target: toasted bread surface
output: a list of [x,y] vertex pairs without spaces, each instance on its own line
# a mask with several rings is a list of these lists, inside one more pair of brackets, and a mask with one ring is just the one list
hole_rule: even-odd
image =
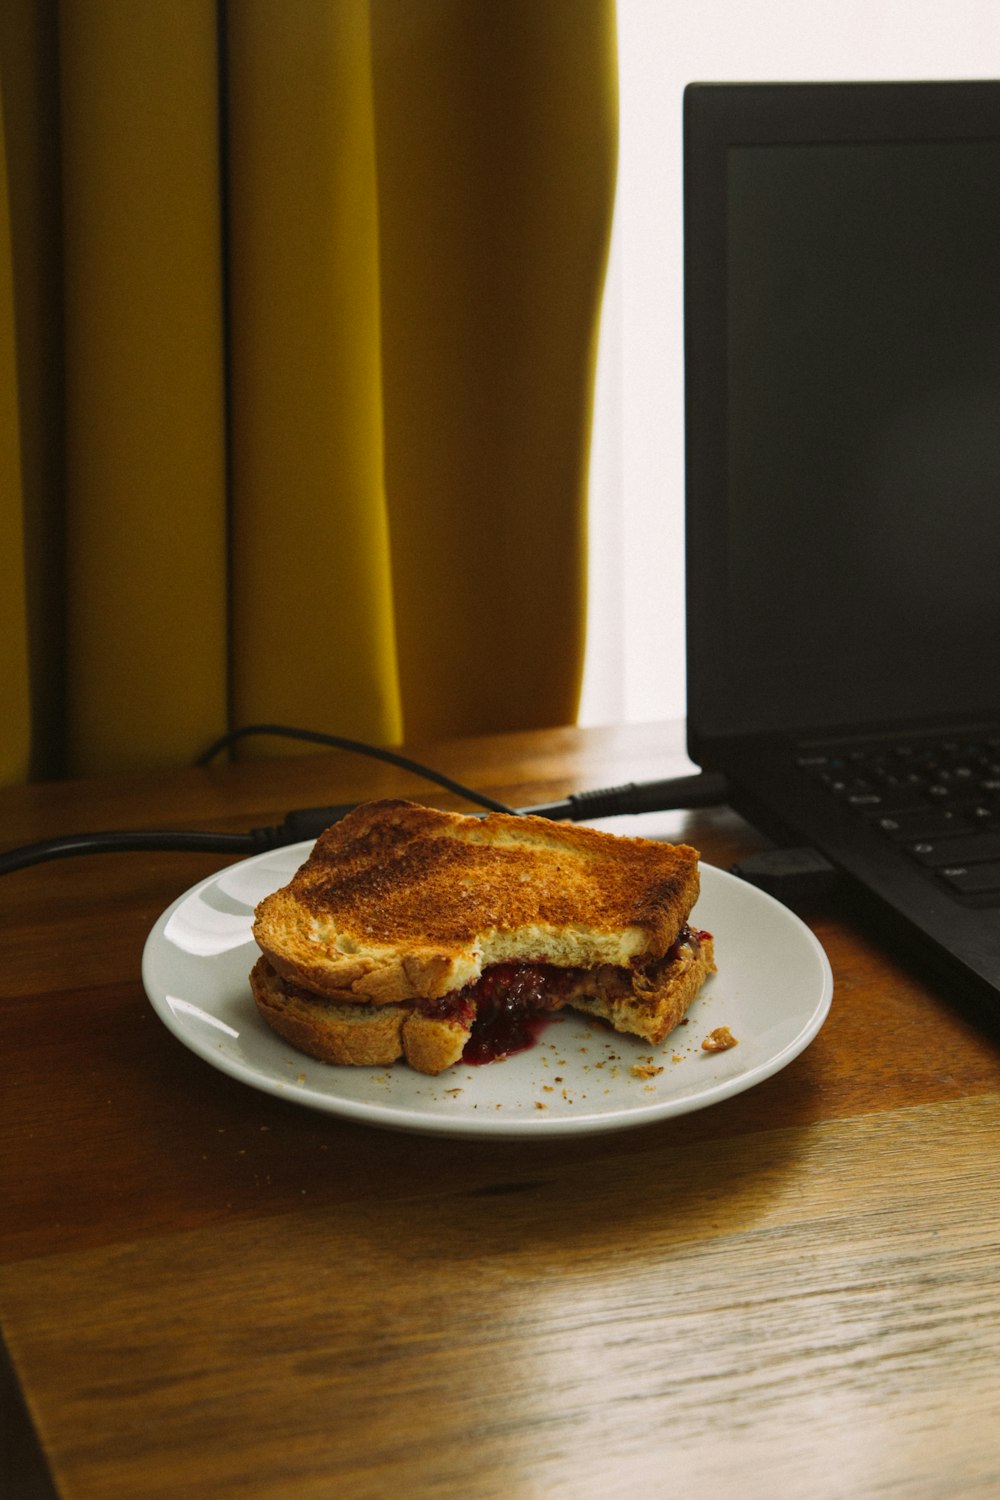
[[690,847],[624,837],[535,817],[492,814],[482,818],[444,812],[406,801],[382,801],[363,804],[321,835],[308,859],[287,885],[259,903],[253,936],[275,970],[286,979],[338,1001],[386,1006],[413,999],[440,997],[474,982],[486,966],[512,959],[571,966],[646,964],[667,954],[698,895],[698,855]]

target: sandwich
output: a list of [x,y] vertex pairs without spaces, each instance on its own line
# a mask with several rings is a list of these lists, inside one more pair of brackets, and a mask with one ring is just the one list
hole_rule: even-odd
[[388,1066],[402,1059],[421,1073],[437,1075],[458,1062],[490,1061],[529,1045],[538,1026],[564,1006],[598,1019],[617,1031],[658,1046],[679,1023],[715,966],[712,935],[692,929],[688,920],[699,892],[698,852],[690,847],[613,834],[527,815],[466,816],[400,800],[363,803],[325,831],[289,883],[260,901],[252,928],[260,953],[250,977],[254,1000],[266,1024],[298,1049],[322,1061],[342,1065]]

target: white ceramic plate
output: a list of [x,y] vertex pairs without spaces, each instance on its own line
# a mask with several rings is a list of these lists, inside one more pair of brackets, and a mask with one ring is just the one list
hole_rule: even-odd
[[[680,1026],[658,1050],[562,1012],[531,1050],[485,1066],[458,1065],[434,1079],[403,1066],[366,1069],[328,1066],[301,1054],[270,1031],[257,1014],[247,979],[258,952],[250,934],[253,909],[262,897],[288,881],[311,847],[301,843],[248,859],[207,878],[179,898],[160,917],[146,942],[142,978],[155,1012],[182,1043],[209,1064],[259,1090],[369,1125],[431,1134],[542,1138],[634,1127],[705,1107],[746,1090],[785,1067],[811,1042],[827,1015],[833,993],[830,966],[819,941],[787,907],[730,874],[702,865],[700,897],[691,924],[714,933],[718,968]],[[701,1040],[719,1026],[728,1026],[738,1044],[725,1052],[705,1052]]]

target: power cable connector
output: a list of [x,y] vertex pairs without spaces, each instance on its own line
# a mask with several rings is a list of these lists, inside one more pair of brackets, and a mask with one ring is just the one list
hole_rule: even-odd
[[521,809],[522,812],[555,819],[582,821],[614,816],[681,810],[721,805],[727,801],[728,788],[724,776],[714,772],[700,772],[686,776],[644,783],[630,783],[615,787],[572,794],[560,802]]

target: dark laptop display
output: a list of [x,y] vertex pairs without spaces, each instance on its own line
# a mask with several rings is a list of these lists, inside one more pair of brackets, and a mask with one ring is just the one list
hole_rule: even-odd
[[736,804],[769,831],[816,847],[864,887],[881,910],[950,959],[958,979],[1000,991],[1000,82],[690,85],[684,109],[688,711],[690,753],[698,765],[726,772]]

